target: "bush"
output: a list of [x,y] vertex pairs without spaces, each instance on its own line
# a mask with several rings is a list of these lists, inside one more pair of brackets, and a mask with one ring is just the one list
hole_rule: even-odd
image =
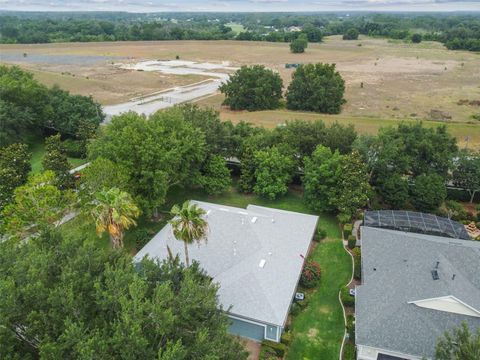
[[293,40],[290,44],[290,49],[292,53],[304,53],[308,45],[308,41],[306,37],[302,36],[297,37],[299,38]]
[[355,247],[352,251],[353,256],[354,260],[354,279],[359,280],[361,279],[361,248],[359,247]]
[[359,35],[359,33],[357,29],[355,28],[351,28],[347,30],[343,36],[343,40],[357,40]]
[[305,297],[304,300],[298,301],[296,301],[296,302],[300,308],[300,309],[304,309],[308,306],[309,300],[308,302],[308,298]]
[[414,43],[420,43],[422,40],[422,35],[417,33],[411,36],[411,41]]
[[354,297],[350,295],[348,286],[344,286],[341,290],[341,295],[340,293],[341,300],[345,307],[354,307],[355,305],[355,301]]
[[348,238],[348,248],[352,249],[355,248],[356,244],[356,237],[353,235],[349,235]]
[[354,316],[350,314],[348,315],[347,316],[347,320],[346,329],[350,340],[354,341],[355,337],[355,329]]
[[135,249],[138,251],[140,250],[145,246],[147,242],[151,240],[152,236],[151,235],[147,229],[140,228],[136,228],[138,229],[133,230],[130,236],[135,245]]
[[320,266],[316,262],[308,260],[306,260],[305,265],[304,265],[300,279],[300,284],[306,288],[311,288],[315,287],[318,283],[321,277],[321,271]]
[[302,309],[298,303],[296,302],[294,302],[291,307],[290,310],[290,314],[293,316],[295,316],[299,314]]
[[326,230],[322,229],[323,228],[318,227],[316,233],[316,235],[315,240],[318,241],[322,240],[326,238],[327,234]]
[[275,350],[267,346],[263,346],[263,344],[262,344],[259,356],[259,360],[275,360],[279,359],[277,358]]
[[348,239],[348,238],[352,233],[353,229],[353,225],[349,223],[345,224],[344,223],[343,229],[343,233],[344,239]]
[[356,358],[356,351],[355,346],[353,343],[349,342],[347,342],[344,347],[343,359],[346,360],[355,360]]
[[293,339],[293,337],[291,333],[292,332],[284,331],[281,337],[281,342],[288,346],[292,341]]
[[63,143],[64,148],[67,155],[68,156],[74,158],[84,158],[86,154],[85,153],[85,149],[83,145],[83,141],[80,140],[66,139]]
[[264,347],[269,348],[274,350],[274,352],[278,357],[283,358],[287,349],[286,345],[282,343],[279,343],[267,340],[263,340],[262,343],[262,348]]
[[445,214],[446,216],[450,215],[453,220],[458,221],[463,220],[467,218],[467,212],[461,204],[453,200],[447,200],[444,205],[445,209]]

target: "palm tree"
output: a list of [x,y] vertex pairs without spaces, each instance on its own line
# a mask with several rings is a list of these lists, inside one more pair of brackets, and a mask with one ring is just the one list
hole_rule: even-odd
[[184,242],[185,255],[186,261],[186,266],[189,267],[188,244],[195,242],[199,243],[203,240],[207,240],[208,225],[206,221],[202,216],[206,212],[195,204],[190,204],[190,201],[185,201],[181,207],[174,205],[171,210],[171,215],[175,216],[169,223],[172,225],[173,233],[176,239]]
[[135,219],[140,215],[141,211],[134,202],[130,194],[117,188],[111,188],[110,190],[97,193],[95,205],[91,211],[91,214],[95,220],[97,235],[102,235],[105,231],[109,234],[111,243],[114,248],[118,248],[123,247],[123,240],[124,230],[136,225]]

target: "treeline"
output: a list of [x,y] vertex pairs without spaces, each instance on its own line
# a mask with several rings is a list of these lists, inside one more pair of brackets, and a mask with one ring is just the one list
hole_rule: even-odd
[[[271,13],[259,14],[227,13],[176,13],[138,14],[116,13],[66,13],[62,14],[50,13],[11,13],[0,17],[0,43],[27,43],[150,40],[227,40],[232,39],[252,41],[290,42],[305,33],[309,42],[320,42],[323,36],[332,35],[344,35],[353,29],[364,35],[409,40],[416,34],[427,40],[441,41],[447,48],[480,51],[480,15],[439,14],[374,14],[356,13],[349,15],[339,13],[285,14]],[[231,22],[242,24],[246,30],[237,34],[227,25]]]
[[51,88],[46,87],[35,80],[32,74],[14,66],[0,66],[0,142],[2,146],[18,142],[28,142],[33,136],[43,136],[54,133],[60,133],[63,137],[85,142],[95,131],[104,118],[100,104],[96,103],[92,98],[78,95],[73,95],[55,86]]

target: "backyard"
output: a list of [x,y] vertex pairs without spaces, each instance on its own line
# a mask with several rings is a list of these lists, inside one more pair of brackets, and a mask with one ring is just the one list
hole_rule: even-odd
[[[349,281],[351,270],[351,262],[350,258],[343,248],[340,236],[340,232],[336,219],[330,215],[318,214],[320,219],[318,225],[327,232],[327,237],[318,244],[310,255],[312,259],[320,264],[322,271],[321,285],[315,290],[307,292],[307,296],[309,303],[305,310],[295,317],[292,324],[293,339],[286,359],[338,359],[339,352],[344,330],[342,309],[338,300],[338,290]],[[199,189],[188,190],[177,188],[171,191],[166,203],[160,211],[160,221],[153,222],[143,218],[139,220],[138,227],[127,232],[124,239],[126,250],[132,254],[136,253],[143,244],[136,235],[141,231],[149,234],[148,240],[165,225],[168,218],[168,212],[172,205],[190,199],[210,202],[245,208],[248,204],[252,204],[306,213],[312,213],[303,202],[301,190],[291,189],[288,194],[275,201],[268,200],[251,194],[240,194],[233,185],[228,191],[221,195],[215,196],[209,196]],[[82,236],[103,246],[108,246],[108,238],[105,234],[101,239],[96,236],[93,219],[85,215],[81,215],[62,226],[62,232],[64,236]]]

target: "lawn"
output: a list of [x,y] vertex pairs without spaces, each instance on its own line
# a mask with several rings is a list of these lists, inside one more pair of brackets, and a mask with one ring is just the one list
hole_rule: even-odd
[[288,360],[295,360],[299,359],[308,360],[320,359],[325,360],[335,360],[339,358],[340,349],[344,331],[344,325],[343,312],[338,299],[339,289],[349,281],[351,274],[351,258],[343,248],[339,229],[335,221],[331,218],[320,216],[320,224],[328,232],[328,237],[319,244],[310,255],[311,259],[319,263],[322,271],[321,283],[318,289],[307,295],[309,302],[307,307],[304,311],[294,318],[292,326],[293,341],[290,346],[287,357]]
[[[44,156],[45,152],[44,141],[43,139],[35,139],[31,141],[29,150],[32,152],[31,167],[32,165],[32,173],[40,173],[43,169],[42,164],[42,160]],[[71,165],[71,168],[75,168],[86,163],[88,161],[85,159],[73,158],[69,157],[68,160]]]
[[[338,359],[339,352],[344,330],[342,309],[338,300],[338,290],[349,281],[351,273],[351,262],[350,258],[343,248],[340,238],[340,232],[336,219],[330,215],[319,214],[319,225],[327,231],[327,238],[317,245],[310,257],[319,263],[322,269],[322,277],[321,284],[317,290],[307,294],[309,301],[308,307],[293,320],[292,331],[294,338],[288,354],[288,359],[294,360],[301,359],[314,359],[331,360]],[[200,189],[192,189],[174,188],[170,193],[164,206],[160,210],[161,220],[154,223],[144,218],[140,219],[137,228],[126,232],[124,240],[126,250],[133,255],[138,251],[133,234],[140,229],[146,229],[152,236],[164,226],[168,218],[168,212],[172,205],[191,199],[245,208],[248,204],[252,204],[294,211],[314,214],[303,202],[302,193],[296,189],[292,189],[284,196],[274,201],[268,200],[252,194],[240,194],[233,185],[229,190],[223,194],[215,196],[209,196]],[[108,236],[104,235],[100,238],[96,237],[93,219],[85,215],[81,215],[62,226],[61,230],[64,236],[81,236],[97,242],[102,246],[108,246]]]
[[234,23],[233,22],[225,24],[225,26],[230,27],[235,34],[238,34],[246,31],[243,25],[238,23]]

